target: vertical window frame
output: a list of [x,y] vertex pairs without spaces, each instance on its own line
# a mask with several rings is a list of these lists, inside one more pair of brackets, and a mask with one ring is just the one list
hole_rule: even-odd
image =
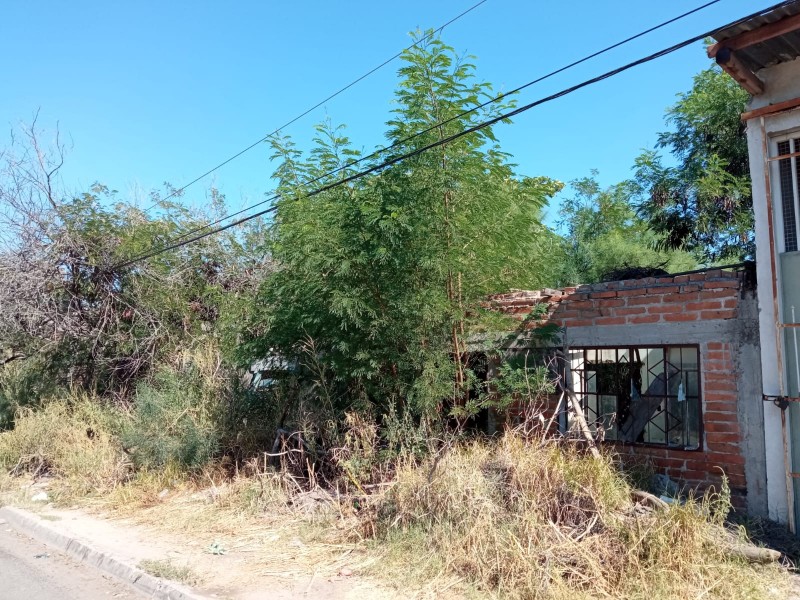
[[[774,205],[779,204],[779,209],[774,211],[776,222],[776,231],[781,231],[777,237],[780,243],[781,253],[800,251],[800,129],[787,133],[771,136],[769,145],[771,153],[769,162],[773,165],[770,170],[770,178],[773,182],[772,191]],[[787,209],[787,188],[784,180],[787,175],[791,180],[791,204]],[[788,144],[787,152],[782,152],[781,144]]]

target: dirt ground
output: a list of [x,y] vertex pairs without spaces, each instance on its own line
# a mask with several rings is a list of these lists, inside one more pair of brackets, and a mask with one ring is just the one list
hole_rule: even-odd
[[150,564],[167,565],[190,575],[192,589],[205,596],[227,600],[261,600],[266,597],[278,600],[304,598],[335,600],[464,597],[452,590],[454,582],[417,582],[413,589],[403,589],[374,577],[380,570],[379,559],[370,553],[364,543],[327,543],[319,540],[312,525],[286,516],[268,515],[261,517],[238,515],[212,509],[208,493],[164,490],[155,505],[129,513],[109,510],[101,503],[63,508],[46,501],[32,501],[36,494],[47,493],[47,485],[39,483],[20,491],[4,502],[33,512],[62,532],[118,557],[133,565]]

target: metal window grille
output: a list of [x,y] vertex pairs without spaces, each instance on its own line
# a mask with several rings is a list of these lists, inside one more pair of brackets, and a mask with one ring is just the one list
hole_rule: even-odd
[[[779,172],[779,180],[783,223],[784,243],[785,251],[789,252],[798,250],[797,237],[796,204],[796,179],[799,173],[796,157],[782,159],[778,160]],[[792,154],[790,140],[778,142],[777,147],[779,156]],[[798,140],[793,140],[796,152],[798,148]]]
[[643,347],[585,348],[571,348],[569,358],[573,386],[582,403],[587,421],[595,434],[602,433],[606,440],[674,447],[684,449],[700,449],[701,429],[699,349],[695,346],[648,346]]

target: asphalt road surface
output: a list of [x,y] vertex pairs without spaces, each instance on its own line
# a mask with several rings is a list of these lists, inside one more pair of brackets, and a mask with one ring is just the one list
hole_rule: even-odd
[[79,563],[65,555],[10,529],[7,524],[0,524],[0,600],[141,600],[144,596],[126,584],[106,575],[91,567]]

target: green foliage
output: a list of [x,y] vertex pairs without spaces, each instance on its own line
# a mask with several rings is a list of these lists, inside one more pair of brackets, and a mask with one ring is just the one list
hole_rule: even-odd
[[594,178],[596,171],[591,177],[574,181],[570,184],[574,194],[563,202],[560,209],[561,225],[564,231],[562,268],[558,283],[567,284],[592,283],[617,277],[620,272],[632,269],[662,269],[668,272],[676,272],[693,269],[697,266],[696,259],[688,252],[661,247],[662,236],[651,229],[650,225],[636,213],[633,201],[639,190],[634,182],[624,182],[602,189]]
[[729,76],[714,65],[698,74],[690,91],[679,95],[678,102],[667,111],[666,120],[674,129],[660,134],[657,148],[667,149],[677,163],[674,167],[666,164],[656,151],[647,151],[637,159],[635,180],[641,188],[644,197],[639,206],[639,213],[661,237],[659,241],[663,248],[683,249],[700,253],[709,261],[752,258],[755,252],[753,212],[747,146],[740,115],[745,110],[748,94]]
[[49,397],[56,393],[56,386],[53,380],[45,376],[47,363],[37,356],[31,359],[14,361],[0,367],[0,431],[13,427],[15,416],[21,409],[38,406],[40,399]]
[[[461,395],[466,381],[464,340],[471,326],[478,326],[480,312],[469,312],[485,294],[515,287],[531,287],[543,284],[541,208],[561,184],[544,178],[517,177],[490,127],[420,154],[376,174],[310,197],[305,181],[321,178],[322,184],[332,179],[324,174],[341,168],[338,178],[352,174],[347,162],[358,155],[340,126],[320,125],[311,155],[305,160],[288,139],[274,139],[273,149],[282,162],[275,174],[282,194],[268,246],[279,267],[260,290],[250,329],[255,332],[245,350],[250,356],[263,356],[273,348],[286,356],[298,355],[303,341],[311,337],[328,374],[345,392],[336,397],[347,399],[340,411],[362,401],[377,406],[379,415],[407,404],[417,414],[434,412],[445,398]],[[446,138],[503,109],[501,105],[462,115],[492,92],[488,84],[475,82],[473,67],[436,38],[404,52],[394,115],[388,124],[387,141],[395,144],[422,130],[431,130],[393,151],[400,154]],[[452,118],[452,122],[436,127],[432,125]]]
[[130,420],[126,423],[121,436],[123,445],[131,456],[137,468],[156,469],[172,464],[195,470],[205,465],[218,449],[220,434],[215,425],[214,405],[205,395],[199,374],[191,369],[179,376],[173,373],[160,372],[152,383],[141,383],[137,389]]

